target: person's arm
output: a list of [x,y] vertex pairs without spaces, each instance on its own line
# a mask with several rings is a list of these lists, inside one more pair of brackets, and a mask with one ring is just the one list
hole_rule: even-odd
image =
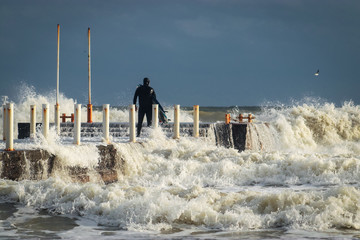
[[152,94],[154,99],[156,99],[156,95],[154,90],[153,88],[153,93]]
[[140,88],[137,88],[135,92],[133,100],[133,104],[136,105],[136,103],[138,95],[138,89]]

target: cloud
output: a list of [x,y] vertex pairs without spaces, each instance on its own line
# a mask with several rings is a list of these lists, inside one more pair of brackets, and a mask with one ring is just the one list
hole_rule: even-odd
[[180,30],[189,35],[195,37],[210,38],[218,36],[221,33],[216,28],[214,24],[212,24],[210,20],[208,20],[203,17],[197,17],[199,18],[183,20],[177,20],[176,25]]

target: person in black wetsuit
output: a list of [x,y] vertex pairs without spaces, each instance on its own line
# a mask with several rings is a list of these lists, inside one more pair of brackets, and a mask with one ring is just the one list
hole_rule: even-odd
[[152,108],[153,98],[156,98],[156,95],[154,89],[149,86],[150,82],[149,78],[144,78],[143,81],[143,85],[140,85],[136,90],[134,95],[133,104],[136,105],[137,97],[139,97],[138,121],[137,130],[137,136],[140,136],[142,125],[145,114],[146,114],[147,122],[148,126],[151,126],[152,122]]

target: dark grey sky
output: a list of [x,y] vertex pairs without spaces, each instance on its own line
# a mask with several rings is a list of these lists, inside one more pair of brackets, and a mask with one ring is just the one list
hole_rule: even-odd
[[[307,96],[319,97],[338,104],[350,100],[360,105],[360,0],[165,0],[94,1],[76,0],[0,0],[0,95],[8,95],[16,101],[16,89],[22,81],[33,86],[42,94],[56,88],[56,52],[57,24],[61,25],[60,60],[60,91],[68,97],[76,99],[81,103],[87,104],[87,28],[91,27],[92,83],[92,104],[128,105],[131,101],[136,87],[145,76],[149,77],[161,103],[168,104],[180,104],[187,107],[196,104],[203,106],[257,105],[267,101],[289,103],[291,99],[299,100]],[[320,76],[313,75],[320,68]]]

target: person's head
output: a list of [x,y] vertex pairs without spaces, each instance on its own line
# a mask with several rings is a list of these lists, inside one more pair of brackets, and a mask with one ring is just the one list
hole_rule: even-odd
[[144,78],[143,80],[143,84],[147,86],[149,85],[150,81],[148,78]]

